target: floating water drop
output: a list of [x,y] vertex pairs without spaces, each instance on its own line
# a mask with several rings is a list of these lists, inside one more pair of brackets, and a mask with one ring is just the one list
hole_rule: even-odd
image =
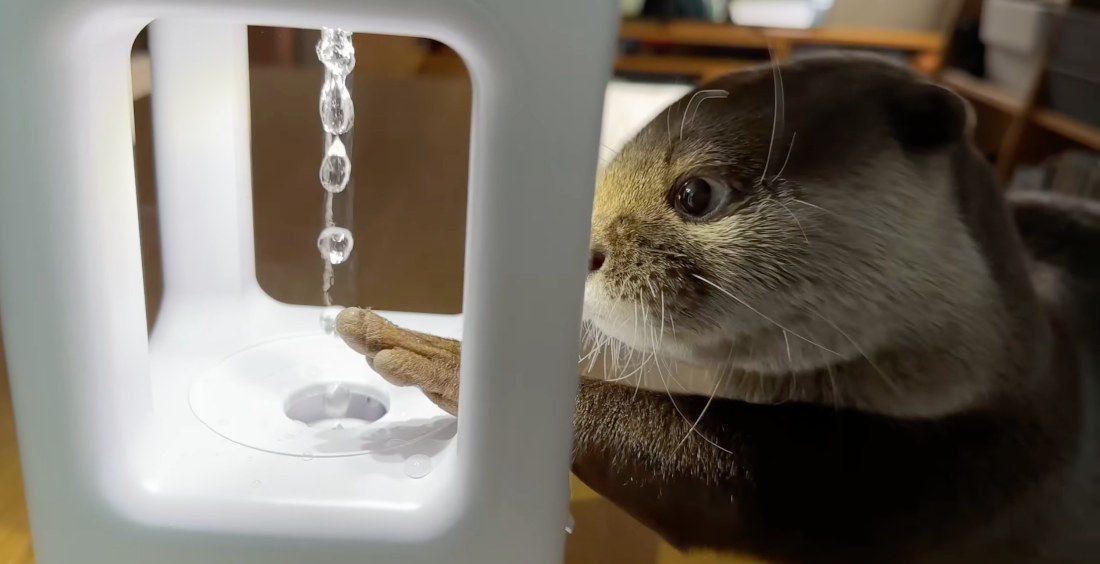
[[332,193],[341,193],[346,187],[351,175],[351,162],[347,155],[346,148],[340,139],[336,138],[329,147],[323,159],[319,172],[320,181],[324,189]]
[[346,416],[351,400],[351,392],[345,385],[338,383],[332,383],[327,386],[324,392],[323,399],[323,411],[327,419],[341,418]]
[[251,482],[251,487],[254,489],[259,489],[262,485],[262,481],[258,480],[255,480]]
[[350,73],[355,65],[354,47],[351,33],[337,28],[322,28],[321,37],[316,46],[316,56],[326,67],[330,72],[340,75],[346,75]]
[[342,76],[329,74],[323,84],[319,102],[319,111],[322,124],[325,131],[333,135],[340,135],[349,131],[354,123],[354,108],[351,96],[346,86]]
[[566,525],[565,530],[567,534],[572,534],[574,530],[575,524],[575,520],[573,515],[569,512]]
[[328,306],[321,311],[320,322],[322,332],[328,336],[336,336],[337,334],[336,328],[338,314],[346,309],[341,306]]
[[312,453],[308,452],[304,452],[302,455],[302,460],[305,461],[312,461],[314,457],[313,457]]
[[344,263],[349,257],[354,247],[354,240],[350,231],[344,228],[334,226],[325,228],[321,233],[318,239],[317,245],[322,257],[330,263],[335,265]]
[[409,456],[405,461],[404,466],[404,470],[407,476],[414,479],[422,478],[428,475],[431,471],[431,460],[428,456],[420,454]]

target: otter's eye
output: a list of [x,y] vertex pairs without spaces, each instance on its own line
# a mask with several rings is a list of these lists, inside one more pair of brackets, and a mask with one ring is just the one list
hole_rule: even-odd
[[678,213],[692,219],[703,219],[712,214],[729,201],[730,197],[730,190],[724,183],[712,179],[700,177],[692,177],[681,182],[671,194],[672,205]]

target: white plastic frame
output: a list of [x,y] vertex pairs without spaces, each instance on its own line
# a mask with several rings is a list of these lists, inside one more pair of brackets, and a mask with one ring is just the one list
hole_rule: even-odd
[[[135,564],[355,562],[559,562],[562,556],[578,330],[602,102],[619,18],[616,2],[587,0],[134,0],[19,0],[0,4],[0,306],[37,562]],[[474,83],[464,307],[463,391],[457,456],[421,504],[371,504],[371,495],[341,499],[324,478],[283,486],[283,496],[252,501],[233,488],[202,489],[227,478],[216,459],[233,452],[172,450],[194,432],[178,411],[186,400],[174,375],[188,373],[196,361],[189,349],[224,354],[237,345],[220,339],[257,340],[273,332],[316,322],[316,311],[276,303],[260,291],[253,272],[245,24],[313,28],[336,24],[349,30],[430,37],[448,44],[463,56]],[[138,31],[155,18],[154,98],[165,283],[161,321],[151,339],[146,333],[131,135],[130,46]],[[409,315],[397,320],[458,335],[458,320]],[[182,487],[179,468],[199,471],[206,456],[211,474],[188,474]],[[305,471],[283,469],[284,477]]]

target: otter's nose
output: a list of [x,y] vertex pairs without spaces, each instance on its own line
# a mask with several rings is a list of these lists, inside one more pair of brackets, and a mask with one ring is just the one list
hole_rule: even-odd
[[590,250],[589,273],[593,273],[600,269],[606,260],[606,255],[603,249],[598,248],[594,248]]

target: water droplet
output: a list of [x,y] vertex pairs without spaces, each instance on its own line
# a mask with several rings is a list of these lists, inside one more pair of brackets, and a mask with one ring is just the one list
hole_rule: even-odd
[[348,259],[354,246],[354,240],[350,231],[344,228],[335,226],[325,228],[321,233],[317,241],[318,248],[323,258],[334,265],[341,264]]
[[351,33],[337,28],[323,28],[320,39],[316,46],[316,56],[323,63],[330,72],[341,75],[348,75],[354,67],[355,63],[354,47]]
[[432,471],[431,460],[428,456],[420,454],[409,456],[405,461],[404,466],[404,470],[407,476],[414,479],[424,478]]
[[341,306],[329,306],[322,310],[320,319],[322,331],[329,336],[336,336],[336,323],[338,315],[344,308]]
[[572,534],[574,530],[575,524],[575,520],[573,515],[569,512],[566,525],[565,530],[567,534]]
[[261,487],[263,482],[259,480],[255,480],[251,482],[251,486],[253,489],[257,489]]
[[342,76],[331,74],[326,77],[322,88],[319,101],[319,111],[323,129],[328,133],[334,135],[340,135],[349,131],[354,123],[354,107],[352,99]]
[[301,457],[303,461],[312,461],[314,457],[313,457],[312,453],[308,452],[304,452]]
[[328,384],[325,390],[323,398],[323,408],[326,418],[332,419],[343,417],[347,414],[351,399],[351,395],[350,391],[345,385],[338,383]]
[[339,138],[333,140],[326,153],[319,171],[320,182],[325,190],[334,193],[342,192],[346,187],[350,178],[351,168],[351,163],[347,155],[346,148]]
[[342,424],[338,423],[332,428],[335,430],[343,430],[344,428],[344,426]]

